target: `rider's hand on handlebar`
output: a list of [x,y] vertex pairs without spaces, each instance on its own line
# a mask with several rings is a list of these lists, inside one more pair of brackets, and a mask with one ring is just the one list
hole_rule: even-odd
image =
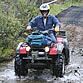
[[26,31],[30,33],[32,32],[32,30],[31,26],[27,26]]
[[55,30],[55,32],[59,32],[60,30],[60,29],[59,25],[56,25]]
[[27,26],[26,30],[31,30],[31,26]]

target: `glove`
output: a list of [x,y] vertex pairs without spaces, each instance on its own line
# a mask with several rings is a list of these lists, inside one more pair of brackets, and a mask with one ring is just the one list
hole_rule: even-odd
[[55,32],[59,32],[60,30],[59,25],[56,25],[55,30]]
[[27,26],[26,30],[31,30],[31,26]]

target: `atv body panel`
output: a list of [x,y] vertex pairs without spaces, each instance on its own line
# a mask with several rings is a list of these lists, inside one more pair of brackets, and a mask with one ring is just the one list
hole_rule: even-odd
[[27,43],[25,42],[21,42],[18,46],[16,50],[15,64],[14,68],[15,66],[15,74],[19,76],[19,77],[23,75],[23,76],[28,74],[28,69],[34,69],[39,71],[40,70],[49,69],[51,70],[53,75],[56,75],[56,77],[59,77],[63,75],[65,70],[65,64],[66,66],[69,62],[69,47],[68,42],[65,31],[60,31],[56,36],[57,41],[55,41],[57,42],[52,44],[47,45],[45,39],[44,40],[44,35],[37,33],[33,33],[29,36],[28,37]]

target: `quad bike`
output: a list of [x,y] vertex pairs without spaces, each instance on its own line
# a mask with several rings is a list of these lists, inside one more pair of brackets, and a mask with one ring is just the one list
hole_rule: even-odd
[[41,70],[43,71],[45,69],[51,69],[49,70],[53,72],[51,73],[57,77],[60,77],[64,75],[65,71],[65,66],[68,65],[69,61],[69,48],[67,39],[66,34],[66,32],[64,31],[60,31],[55,34],[56,33],[54,33],[56,36],[56,43],[52,43],[52,41],[48,46],[46,43],[45,37],[45,33],[43,33],[40,31],[34,31],[36,32],[32,32],[28,37],[27,39],[26,37],[26,42],[22,42],[18,44],[16,51],[15,61],[14,65],[15,71],[15,75],[20,76],[18,77],[23,76],[24,76],[28,75],[28,71],[29,69],[33,69],[38,71]]

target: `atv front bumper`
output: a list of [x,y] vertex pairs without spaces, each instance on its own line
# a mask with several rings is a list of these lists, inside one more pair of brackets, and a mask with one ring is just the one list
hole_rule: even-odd
[[26,57],[28,58],[23,58],[24,61],[27,61],[27,68],[30,69],[49,69],[52,63],[52,58],[48,58],[44,57],[40,58],[37,58],[33,60],[33,58],[31,57]]

